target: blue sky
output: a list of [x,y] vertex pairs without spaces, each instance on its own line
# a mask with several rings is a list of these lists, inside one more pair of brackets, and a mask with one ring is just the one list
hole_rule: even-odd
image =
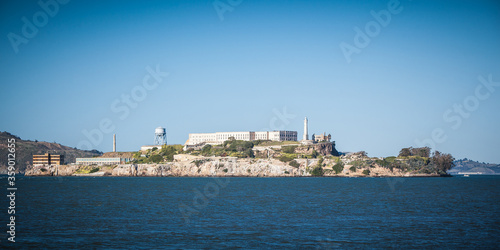
[[[35,1],[2,1],[0,8],[0,81],[2,85],[0,130],[10,132],[25,139],[55,142],[74,147],[112,151],[112,134],[117,133],[118,151],[137,151],[141,145],[153,144],[155,127],[166,127],[169,144],[183,144],[192,132],[240,131],[272,129],[297,130],[301,139],[305,115],[309,120],[309,133],[331,133],[339,151],[350,152],[364,150],[371,156],[396,156],[402,147],[428,145],[459,158],[465,157],[480,161],[500,163],[500,85],[500,53],[500,4],[496,1],[374,1],[367,2],[321,1],[70,1],[65,4],[41,0],[49,4],[48,12]],[[370,39],[347,58],[342,50],[341,43],[356,47],[357,27]],[[372,15],[372,11],[382,17],[380,22]],[[149,71],[156,71],[158,83]],[[128,104],[122,96],[132,96]],[[28,29],[31,24],[38,32]]]

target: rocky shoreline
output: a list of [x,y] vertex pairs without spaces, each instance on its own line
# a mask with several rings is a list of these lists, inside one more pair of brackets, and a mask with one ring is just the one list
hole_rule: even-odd
[[[275,159],[241,159],[233,157],[202,157],[195,160],[191,159],[171,162],[162,164],[126,164],[110,166],[92,166],[70,165],[31,167],[25,173],[26,176],[105,176],[128,177],[226,177],[312,177],[311,170],[317,163],[318,159],[295,159],[300,165],[297,167],[293,167],[288,164]],[[346,165],[341,172],[337,174],[331,168],[325,167],[323,177],[439,177],[447,175],[433,174],[427,174],[404,172],[398,169],[391,170],[387,168],[376,165],[368,168],[369,174],[362,173],[366,169],[358,169],[354,172],[350,169],[350,165]],[[95,168],[95,172],[88,173],[82,172],[82,168],[90,168]],[[333,165],[329,160],[325,160],[326,165]]]

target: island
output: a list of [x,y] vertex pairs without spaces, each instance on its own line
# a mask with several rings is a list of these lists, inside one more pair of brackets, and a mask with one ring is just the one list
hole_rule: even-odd
[[116,157],[120,159],[131,159],[126,164],[72,164],[68,165],[28,166],[25,172],[26,176],[149,176],[166,177],[173,176],[196,177],[220,177],[224,176],[243,177],[413,177],[449,176],[446,172],[453,167],[454,158],[450,155],[435,151],[431,154],[431,149],[427,147],[417,148],[403,148],[398,156],[382,157],[370,157],[363,151],[352,153],[339,153],[335,147],[335,142],[323,142],[307,145],[291,141],[276,142],[263,140],[247,141],[231,139],[220,145],[201,144],[190,147],[179,145],[164,145],[137,152],[112,152],[106,153],[96,158],[105,158]]

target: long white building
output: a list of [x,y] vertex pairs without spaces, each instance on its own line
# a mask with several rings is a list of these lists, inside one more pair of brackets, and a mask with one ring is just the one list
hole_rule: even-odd
[[76,158],[76,164],[79,165],[110,165],[125,164],[129,162],[131,160],[128,158],[118,158],[120,157],[112,158],[101,158],[97,157],[95,158]]
[[221,144],[225,141],[233,138],[236,140],[250,141],[257,140],[285,141],[297,141],[297,131],[270,131],[258,132],[248,131],[246,132],[227,132],[205,133],[190,133],[188,141],[187,140],[186,145],[195,145],[203,142],[213,144]]

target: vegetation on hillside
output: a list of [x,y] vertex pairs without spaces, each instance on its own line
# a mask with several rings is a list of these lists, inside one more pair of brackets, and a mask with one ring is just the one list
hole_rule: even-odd
[[153,163],[172,162],[174,159],[174,155],[183,153],[183,145],[163,145],[160,149],[156,148],[151,149],[146,152],[139,151],[134,153],[133,157],[135,160],[131,163],[136,163],[140,164],[145,163]]

